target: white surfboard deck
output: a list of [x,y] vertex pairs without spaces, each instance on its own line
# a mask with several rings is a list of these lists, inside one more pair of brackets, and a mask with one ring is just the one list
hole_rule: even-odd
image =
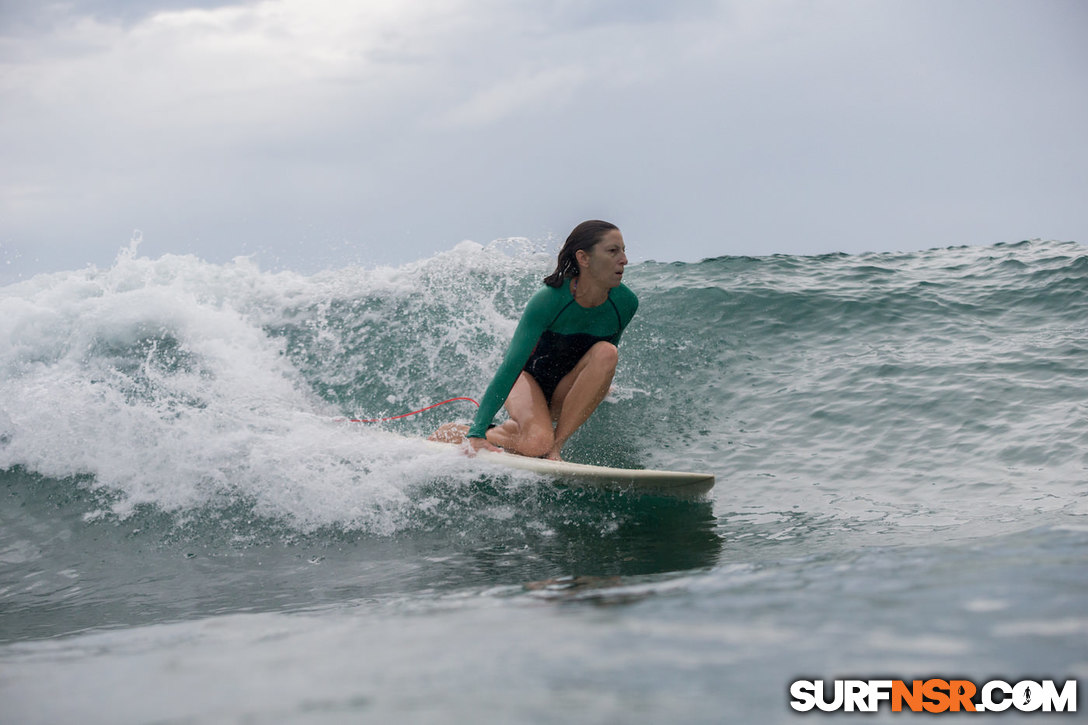
[[[534,458],[509,453],[482,450],[475,457],[486,464],[537,473],[565,484],[576,486],[661,494],[686,498],[695,498],[707,493],[715,484],[714,474],[643,469],[627,469]],[[428,445],[446,449],[457,448],[458,444],[427,441]]]

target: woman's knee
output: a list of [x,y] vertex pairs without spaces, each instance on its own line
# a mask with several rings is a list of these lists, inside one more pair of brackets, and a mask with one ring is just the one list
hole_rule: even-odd
[[618,350],[615,344],[605,341],[601,341],[594,344],[587,353],[590,357],[592,363],[605,367],[615,368],[618,362]]

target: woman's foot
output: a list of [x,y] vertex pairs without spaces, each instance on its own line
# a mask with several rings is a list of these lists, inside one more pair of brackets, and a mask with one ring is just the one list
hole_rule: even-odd
[[446,423],[441,426],[432,434],[428,438],[428,440],[446,443],[459,444],[463,442],[468,431],[469,426],[464,424],[456,423]]

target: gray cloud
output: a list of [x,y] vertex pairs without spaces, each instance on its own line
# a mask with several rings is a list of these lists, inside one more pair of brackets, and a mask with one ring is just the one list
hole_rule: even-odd
[[126,25],[132,25],[162,12],[201,9],[208,10],[231,6],[254,4],[260,0],[161,0],[69,0],[60,2],[47,0],[4,0],[0,5],[0,31],[5,35],[27,32],[36,33],[67,24],[78,18],[89,18],[105,22],[117,22]]
[[686,3],[656,5],[617,3],[388,2],[358,5],[327,0],[272,0],[236,5],[179,2],[141,4],[142,16],[107,1],[54,6],[49,24],[24,21],[2,39],[0,253],[22,271],[107,263],[135,226],[144,230],[144,253],[192,252],[216,261],[245,253],[295,266],[409,261],[471,238],[563,236],[582,217],[612,218],[624,228],[630,248],[641,258],[690,259],[724,254],[809,253],[998,242],[1036,236],[1085,239],[1088,100],[1083,82],[1085,10],[1068,2]]

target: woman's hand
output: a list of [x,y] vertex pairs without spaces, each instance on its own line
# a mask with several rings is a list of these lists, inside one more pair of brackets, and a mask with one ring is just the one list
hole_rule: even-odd
[[492,444],[485,438],[481,437],[475,438],[466,438],[463,447],[467,455],[474,456],[479,450],[486,450],[494,452],[502,452],[502,449],[497,447]]

